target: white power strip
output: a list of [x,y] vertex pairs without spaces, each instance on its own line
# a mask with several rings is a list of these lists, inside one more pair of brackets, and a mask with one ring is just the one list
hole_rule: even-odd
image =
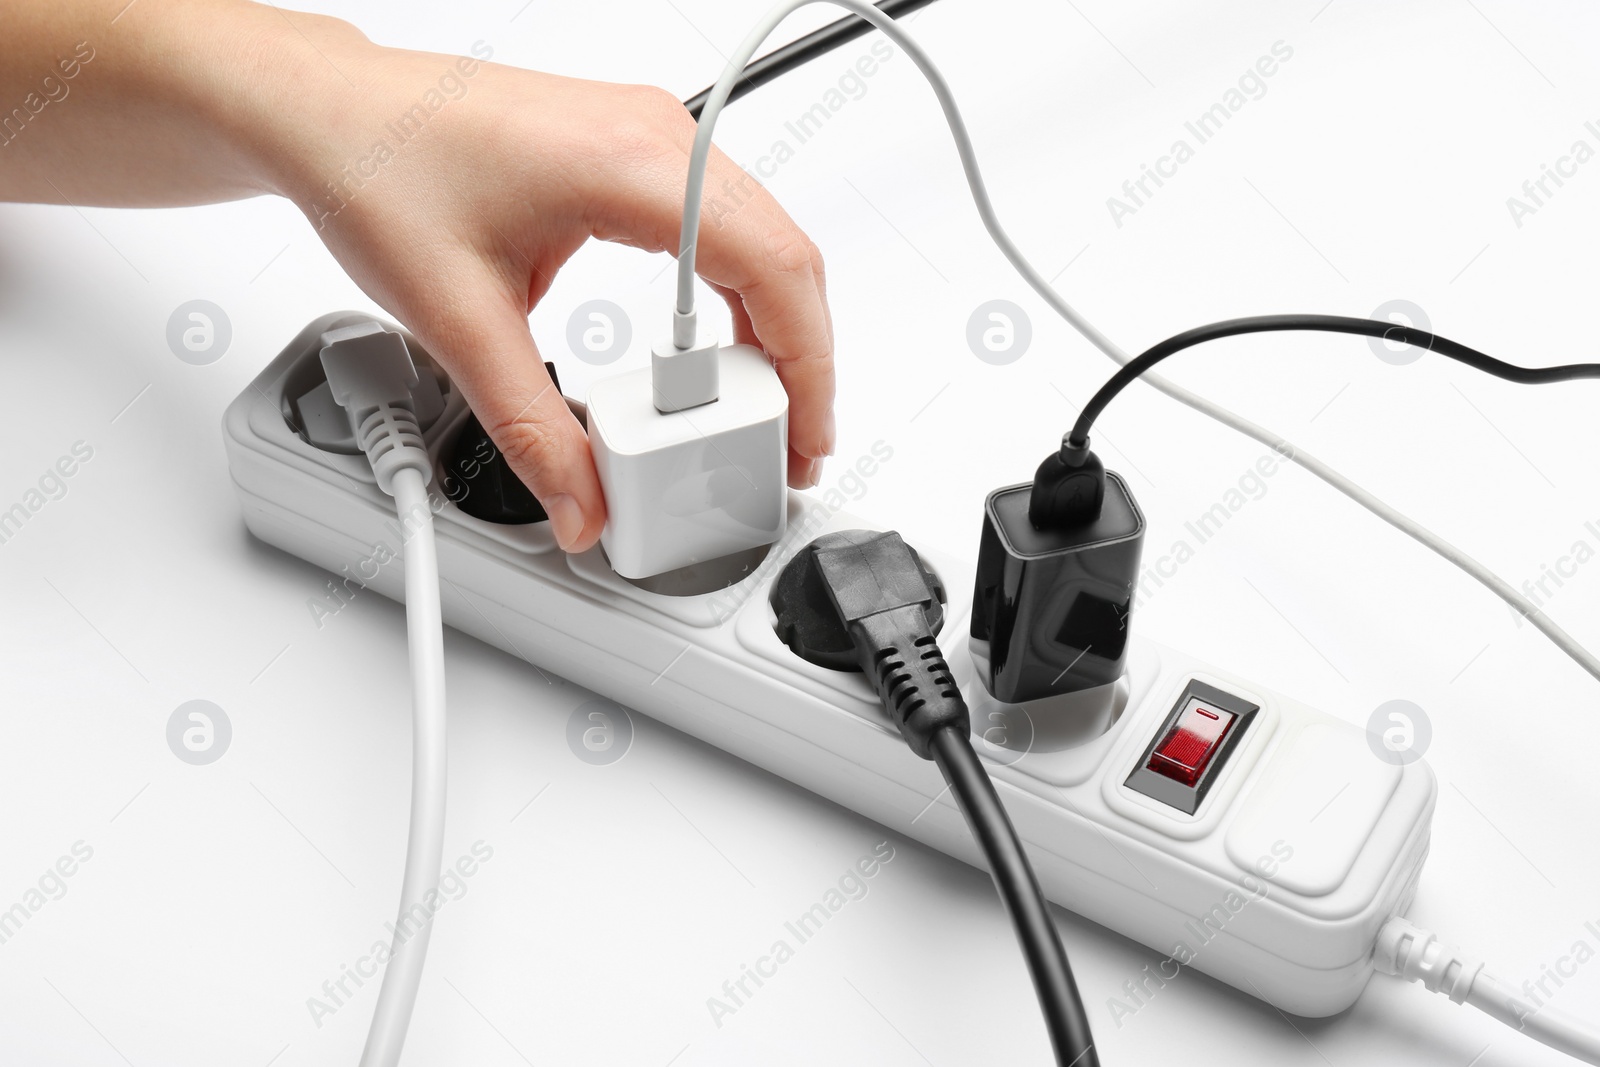
[[[1409,907],[1426,855],[1438,786],[1422,761],[1398,766],[1373,754],[1361,729],[1152,642],[1135,642],[1127,675],[1114,689],[1050,707],[996,705],[976,679],[965,637],[973,578],[970,563],[924,552],[949,596],[940,642],[973,711],[974,741],[1027,848],[1048,898],[1168,956],[1136,981],[1149,992],[1191,966],[1294,1014],[1325,1017],[1351,1006],[1373,972],[1372,951],[1380,926]],[[788,533],[742,581],[715,592],[673,596],[618,577],[599,548],[571,557],[558,550],[546,525],[498,525],[473,518],[438,496],[435,519],[446,623],[515,655],[530,660],[970,864],[983,861],[934,764],[915,757],[886,718],[865,676],[813,667],[778,640],[767,592],[785,561],[817,535],[867,524],[792,493]],[[227,409],[225,444],[248,527],[260,539],[397,600],[404,599],[399,557],[404,538],[364,456],[325,451],[307,443],[288,421],[292,402],[318,382],[321,332],[371,318],[344,312],[310,323]],[[1206,778],[1205,792],[1193,814],[1130,786],[1197,683],[1245,710]],[[463,398],[445,382],[443,411],[423,435],[436,461],[469,415]],[[426,351],[406,335],[421,364]]]

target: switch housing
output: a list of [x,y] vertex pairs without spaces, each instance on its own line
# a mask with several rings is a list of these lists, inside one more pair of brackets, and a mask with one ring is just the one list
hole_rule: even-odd
[[1209,684],[1191,679],[1172,709],[1152,737],[1136,767],[1125,783],[1127,787],[1190,815],[1196,814],[1210,787],[1245,734],[1260,706]]

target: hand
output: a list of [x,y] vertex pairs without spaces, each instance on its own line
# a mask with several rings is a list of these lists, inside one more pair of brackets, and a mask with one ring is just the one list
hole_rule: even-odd
[[[325,29],[317,45],[343,79],[322,79],[313,109],[290,118],[301,147],[286,156],[274,151],[272,184],[301,207],[333,254],[368,294],[407,326],[444,365],[511,465],[544,505],[559,544],[571,552],[596,542],[605,521],[605,503],[584,432],[550,382],[526,319],[562,265],[590,236],[653,251],[677,250],[689,148],[696,126],[680,103],[664,90],[574,80],[465,58],[380,48],[337,23]],[[832,335],[821,255],[775,200],[718,151],[713,153],[706,187],[740,184],[749,196],[737,210],[703,222],[696,268],[732,308],[735,341],[759,346],[769,354],[790,397],[788,481],[799,488],[818,483],[822,458],[834,449]],[[670,324],[670,307],[662,306],[661,330]]]

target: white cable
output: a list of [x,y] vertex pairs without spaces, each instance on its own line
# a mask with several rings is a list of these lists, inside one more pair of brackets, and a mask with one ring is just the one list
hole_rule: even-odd
[[439,580],[432,514],[423,477],[410,467],[396,471],[393,482],[397,515],[409,538],[403,546],[407,626],[413,694],[413,772],[408,843],[396,931],[361,1061],[361,1067],[392,1067],[398,1062],[420,983],[432,926],[429,898],[436,901],[443,855],[447,766],[445,697]]
[[446,715],[440,587],[432,510],[426,487],[432,476],[432,464],[413,410],[418,374],[403,339],[374,321],[323,333],[321,359],[334,400],[346,410],[357,443],[368,458],[380,489],[393,496],[401,535],[413,712],[413,768],[407,851],[393,941],[360,1063],[361,1067],[396,1067],[403,1047],[425,963],[443,858],[447,770]]
[[1513,995],[1510,989],[1493,976],[1481,974],[1466,1002],[1501,1022],[1514,1027],[1541,1043],[1590,1064],[1600,1064],[1600,1031],[1549,1007],[1530,1010],[1528,1005]]
[[[793,11],[813,3],[830,3],[853,12],[874,25],[906,52],[931,85],[950,127],[973,200],[989,236],[1017,272],[1047,304],[1096,347],[1120,365],[1133,358],[1080,315],[1038,272],[1011,240],[996,216],[981,174],[974,149],[951,90],[933,62],[896,21],[862,0],[785,0],[768,12],[734,52],[704,106],[691,154],[681,235],[673,333],[678,347],[689,347],[695,339],[695,248],[698,235],[705,174],[714,126],[739,74],[771,31]],[[1140,379],[1181,403],[1261,443],[1288,458],[1364,508],[1467,573],[1518,612],[1591,675],[1600,681],[1600,661],[1510,584],[1457,547],[1394,508],[1324,462],[1271,431],[1158,375],[1144,374]]]
[[1374,963],[1378,971],[1422,983],[1428,990],[1446,995],[1454,1002],[1468,1004],[1539,1042],[1589,1064],[1600,1065],[1600,1030],[1546,1005],[1531,985],[1524,991],[1527,997],[1520,997],[1500,980],[1484,972],[1482,963],[1439,941],[1435,933],[1419,928],[1404,918],[1394,917],[1381,929],[1374,951]]

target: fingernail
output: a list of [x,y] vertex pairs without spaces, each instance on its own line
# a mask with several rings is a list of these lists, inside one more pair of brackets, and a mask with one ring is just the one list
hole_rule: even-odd
[[807,487],[815,487],[820,484],[824,461],[820,458],[811,460],[807,478]]
[[836,420],[834,412],[830,409],[827,415],[824,432],[822,447],[823,455],[830,456],[834,454],[836,446]]
[[552,531],[560,547],[564,550],[569,549],[582,534],[585,524],[584,516],[580,507],[572,496],[565,494],[557,494],[544,501],[543,505],[551,523]]

